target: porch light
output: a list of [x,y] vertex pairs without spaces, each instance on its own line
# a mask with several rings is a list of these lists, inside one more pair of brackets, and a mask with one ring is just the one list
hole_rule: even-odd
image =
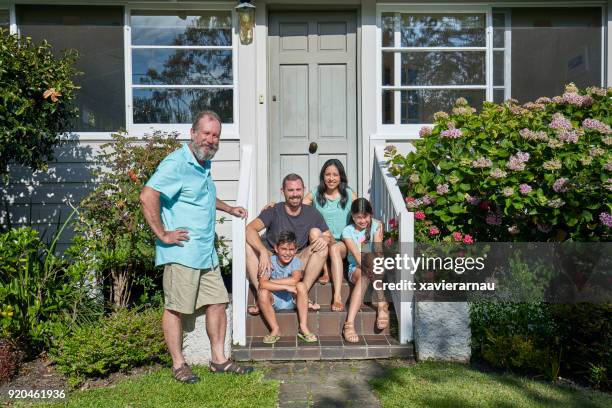
[[242,45],[247,45],[251,43],[253,38],[253,30],[255,19],[255,11],[256,7],[252,4],[250,0],[240,0],[240,4],[235,8],[237,12],[239,17],[240,27],[240,39]]

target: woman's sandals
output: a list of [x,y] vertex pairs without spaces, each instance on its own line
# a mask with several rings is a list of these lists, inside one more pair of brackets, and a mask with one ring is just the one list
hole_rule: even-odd
[[247,366],[240,366],[230,359],[229,359],[222,363],[218,364],[210,361],[210,368],[211,372],[216,373],[225,373],[244,374],[248,374],[253,372],[253,367]]
[[354,323],[350,322],[345,322],[343,328],[343,336],[345,340],[346,341],[350,343],[358,343],[359,341],[359,337],[356,332],[354,327]]
[[334,301],[331,306],[331,311],[336,312],[343,312],[344,310],[344,306],[341,302],[335,301]]
[[376,323],[378,330],[383,330],[387,328],[389,324],[389,316],[388,303],[386,303],[381,306],[378,306],[377,316],[376,319]]

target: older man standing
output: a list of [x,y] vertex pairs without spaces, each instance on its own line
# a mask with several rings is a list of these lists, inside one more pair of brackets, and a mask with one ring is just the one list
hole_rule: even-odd
[[206,329],[210,340],[212,352],[210,368],[214,372],[231,372],[241,374],[252,372],[252,367],[243,367],[230,360],[225,359],[224,352],[225,334],[227,321],[225,311],[229,298],[220,274],[218,257],[214,246],[216,209],[244,218],[247,214],[244,208],[230,206],[216,198],[216,189],[210,173],[212,159],[219,147],[221,121],[218,115],[210,110],[197,114],[190,132],[191,142],[166,157],[141,192],[140,199],[144,215],[150,227],[157,237],[156,246],[156,265],[165,265],[163,278],[164,306],[162,325],[167,346],[172,357],[174,378],[181,382],[194,383],[198,378],[186,363],[182,351],[182,333],[181,314],[191,314],[201,307],[206,306]]

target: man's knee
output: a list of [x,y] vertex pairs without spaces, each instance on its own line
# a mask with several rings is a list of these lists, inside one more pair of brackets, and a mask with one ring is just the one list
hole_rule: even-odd
[[317,239],[321,234],[322,233],[320,229],[316,228],[311,228],[309,231],[309,241],[311,242]]
[[217,304],[211,304],[207,306],[207,312],[212,313],[219,313],[223,312],[224,314],[227,304],[225,303],[221,303]]
[[303,294],[307,293],[308,291],[308,290],[305,283],[303,282],[298,282],[296,285],[296,289],[298,293]]

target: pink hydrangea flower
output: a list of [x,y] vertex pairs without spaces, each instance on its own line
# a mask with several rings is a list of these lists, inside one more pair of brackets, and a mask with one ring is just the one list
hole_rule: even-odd
[[525,152],[520,152],[520,150],[517,154],[510,156],[509,160],[506,164],[507,168],[514,171],[521,171],[525,169],[525,163],[530,159],[530,154]]
[[558,193],[563,193],[568,191],[568,189],[567,185],[568,179],[563,177],[558,179],[553,183],[553,190]]
[[419,130],[419,136],[422,137],[426,137],[432,134],[433,129],[431,127],[425,126]]
[[454,240],[460,242],[462,240],[462,236],[461,232],[453,232],[452,236]]
[[472,161],[472,167],[475,168],[487,168],[492,166],[492,161],[489,159],[484,157],[480,157],[476,160]]
[[605,135],[612,134],[612,130],[609,125],[607,125],[603,123],[598,120],[590,118],[586,118],[582,123],[583,128],[586,129],[598,132]]
[[530,193],[532,191],[532,187],[527,184],[524,183],[519,186],[519,190],[522,195],[526,195]]
[[427,195],[426,195],[422,197],[422,200],[423,204],[428,205],[429,205],[434,201]]
[[497,214],[493,213],[490,213],[486,216],[485,221],[488,225],[498,226],[501,225],[501,216]]
[[429,229],[429,235],[432,236],[439,234],[440,232],[438,228],[434,226]]
[[425,213],[422,211],[416,211],[414,215],[415,219],[420,220],[424,220],[426,217]]
[[468,194],[466,198],[466,201],[471,205],[477,205],[481,202],[480,201],[478,198],[471,196]]
[[612,215],[606,212],[603,212],[599,214],[599,218],[602,224],[607,227],[612,228]]
[[463,241],[464,243],[469,245],[474,243],[473,237],[471,235],[467,234],[465,234],[464,238],[463,236]]
[[552,120],[549,126],[551,128],[558,131],[564,130],[568,131],[572,130],[572,125],[570,121],[562,114],[560,113],[555,113],[552,118]]
[[436,190],[438,194],[443,195],[448,193],[449,191],[449,186],[446,182],[445,184],[441,184],[437,185]]
[[454,128],[452,129],[448,129],[441,132],[441,137],[454,139],[458,138],[462,136],[462,131],[459,129]]

